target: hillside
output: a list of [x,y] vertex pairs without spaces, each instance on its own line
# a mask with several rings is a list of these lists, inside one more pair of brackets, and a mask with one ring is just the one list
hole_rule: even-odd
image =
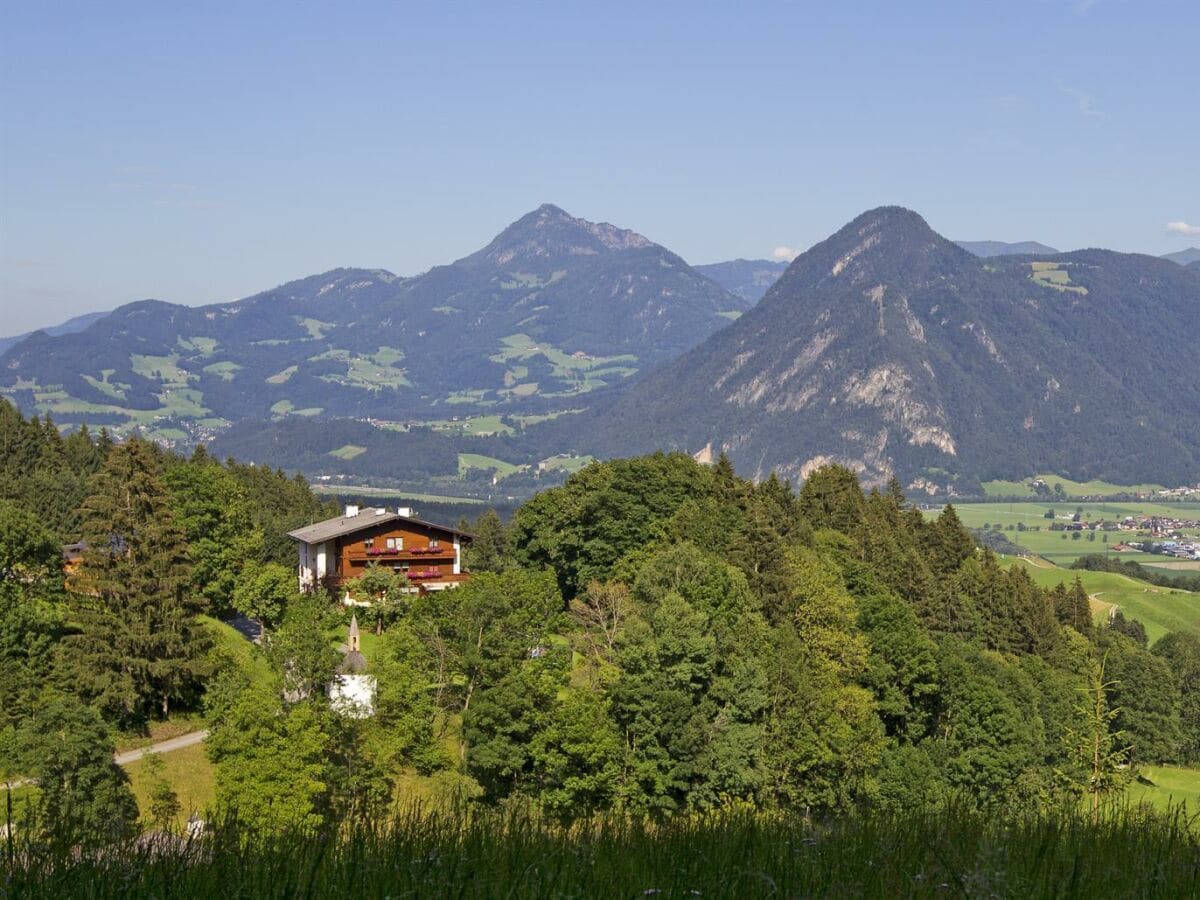
[[954,241],[958,246],[980,257],[991,257],[1013,255],[1035,255],[1039,256],[1054,255],[1061,252],[1054,248],[1036,241],[1026,241],[1013,243],[998,241]]
[[1127,617],[1142,622],[1151,644],[1168,633],[1177,632],[1200,637],[1200,595],[1187,591],[1166,589],[1115,573],[1065,569],[1039,562],[1020,559],[1010,563],[1025,570],[1035,583],[1046,589],[1061,584],[1071,585],[1078,576],[1091,599],[1098,619],[1105,622],[1115,606]]
[[742,298],[748,306],[757,303],[787,268],[788,263],[775,260],[756,260],[736,259],[730,261],[694,266],[695,270],[716,282],[728,291]]
[[1050,470],[1080,481],[1102,478],[1123,483],[1193,481],[1200,470],[1200,409],[1197,405],[1196,373],[1200,371],[1200,286],[1191,274],[1161,259],[1099,250],[1078,251],[1035,262],[1021,257],[978,258],[938,235],[915,212],[888,206],[864,214],[796,259],[758,305],[688,354],[645,377],[579,434],[580,445],[617,456],[661,447],[726,450],[741,471],[760,478],[773,469],[800,478],[822,463],[842,460],[875,485],[895,474],[914,489],[952,488],[959,480],[977,490],[979,481]]
[[287,416],[341,416],[405,421],[448,418],[473,411],[549,413],[585,405],[583,396],[617,385],[635,373],[693,347],[750,304],[692,269],[678,256],[634,232],[575,218],[546,204],[512,224],[479,252],[411,279],[382,270],[340,269],[299,280],[236,302],[193,308],[151,300],[128,304],[74,335],[32,334],[0,357],[0,389],[29,413],[51,412],[59,423],[86,422],[124,429],[137,427],[161,440],[182,443],[210,439],[239,419],[267,421]]

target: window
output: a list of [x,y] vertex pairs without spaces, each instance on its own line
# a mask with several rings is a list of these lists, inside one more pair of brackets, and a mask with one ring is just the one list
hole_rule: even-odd
[[389,537],[387,540],[387,549],[392,550],[403,550],[403,538]]
[[431,538],[429,542],[430,549],[437,549],[440,547],[440,543],[438,539]]
[[374,543],[374,537],[369,537],[364,540],[364,548],[369,549],[373,547]]

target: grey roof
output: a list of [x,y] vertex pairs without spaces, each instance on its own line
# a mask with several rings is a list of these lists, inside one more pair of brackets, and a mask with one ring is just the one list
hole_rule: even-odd
[[358,674],[364,672],[367,668],[367,661],[361,652],[357,651],[350,651],[345,654],[339,668],[339,672],[346,674]]
[[326,520],[289,532],[288,536],[299,542],[313,544],[398,520],[421,525],[470,539],[472,535],[453,527],[430,522],[413,517],[402,516],[397,513],[387,512],[379,513],[375,508],[367,507],[354,516],[341,516]]

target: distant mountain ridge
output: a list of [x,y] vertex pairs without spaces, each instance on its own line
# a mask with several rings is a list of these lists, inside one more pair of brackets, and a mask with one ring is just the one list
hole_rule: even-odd
[[775,260],[749,260],[740,258],[733,260],[709,264],[695,265],[694,269],[752,305],[758,302],[786,269],[789,263]]
[[1200,283],[1182,268],[1152,258],[1097,250],[1062,254],[1034,262],[1016,256],[981,259],[938,235],[915,212],[886,206],[864,214],[796,259],[758,305],[687,354],[641,379],[579,433],[579,444],[601,455],[628,455],[661,447],[729,453],[741,472],[762,477],[772,470],[799,479],[821,463],[843,461],[875,484],[897,474],[910,488],[931,490],[1037,470],[1079,478],[1103,477],[1127,483],[1157,479],[1193,481],[1200,472],[1200,406],[1195,378],[1200,369]]
[[1166,259],[1184,266],[1189,266],[1200,261],[1200,248],[1196,247],[1191,247],[1186,249],[1162,255],[1160,258]]
[[681,258],[636,232],[573,217],[549,203],[515,221],[478,252],[410,279],[379,269],[340,269],[295,281],[239,301],[194,308],[151,300],[125,305],[81,332],[56,336],[36,332],[0,356],[0,389],[28,412],[51,412],[59,422],[81,422],[139,429],[168,442],[206,441],[239,419],[269,419],[287,415],[363,417],[404,421],[448,418],[472,412],[549,414],[582,405],[643,369],[692,347],[750,304],[692,269]]
[[[58,325],[37,329],[51,336],[56,336],[75,333],[84,330],[92,324],[108,315],[108,311],[83,314],[72,318]],[[31,331],[23,334],[9,337],[0,337],[0,356],[13,346],[35,333]]]
[[1047,245],[1034,241],[1028,241],[1011,243],[999,241],[954,241],[958,246],[980,257],[991,257],[1013,255],[1055,255],[1061,251]]

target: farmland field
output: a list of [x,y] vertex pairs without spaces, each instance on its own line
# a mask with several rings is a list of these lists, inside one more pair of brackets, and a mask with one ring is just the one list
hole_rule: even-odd
[[493,471],[499,478],[503,478],[516,472],[523,468],[496,458],[479,454],[467,453],[458,453],[459,476],[464,476],[469,469],[479,469]]
[[[1106,554],[1122,559],[1145,563],[1173,561],[1170,557],[1135,552],[1117,553],[1110,550],[1110,546],[1123,542],[1136,542],[1148,539],[1148,535],[1133,532],[1079,533],[1076,540],[1072,533],[1047,530],[1053,522],[1067,523],[1076,510],[1081,510],[1081,521],[1113,520],[1136,515],[1200,517],[1200,509],[1196,504],[1184,503],[1158,504],[1150,502],[1043,502],[981,503],[955,505],[956,512],[966,526],[977,529],[985,525],[1002,531],[1008,540],[1061,566],[1067,566],[1081,555]],[[1057,519],[1049,520],[1044,517],[1048,509],[1054,510]],[[925,513],[930,516],[937,515],[938,509]],[[1017,531],[1017,525],[1024,525],[1027,530]]]
[[1036,480],[1041,480],[1050,486],[1061,485],[1063,489],[1063,496],[1068,499],[1089,496],[1098,496],[1124,494],[1149,493],[1163,489],[1164,485],[1152,484],[1120,485],[1098,480],[1080,482],[1046,473],[1021,481],[997,480],[983,482],[984,493],[989,497],[1026,497],[1039,502],[1047,502],[1050,498],[1038,495],[1029,485]]
[[1200,637],[1200,594],[1158,587],[1115,573],[1064,569],[1050,566],[1041,561],[1012,558],[1008,564],[1023,567],[1037,584],[1043,587],[1052,587],[1062,583],[1071,584],[1078,575],[1085,589],[1094,600],[1094,611],[1100,616],[1107,616],[1113,604],[1118,606],[1127,618],[1137,619],[1143,624],[1151,643],[1171,631],[1185,631]]
[[448,495],[409,492],[401,489],[352,484],[314,484],[311,489],[317,494],[323,496],[354,496],[436,503],[476,505],[483,505],[485,501],[476,498]]

